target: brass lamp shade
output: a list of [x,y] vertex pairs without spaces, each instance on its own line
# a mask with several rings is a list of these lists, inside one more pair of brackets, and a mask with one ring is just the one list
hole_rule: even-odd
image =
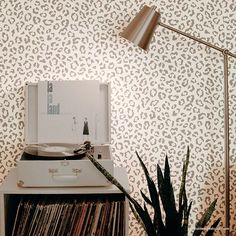
[[124,38],[128,40],[141,48],[145,50],[147,50],[156,26],[157,26],[159,18],[160,18],[160,13],[155,11],[155,8],[147,7],[149,6],[144,6],[141,10],[131,22],[128,26],[120,35]]

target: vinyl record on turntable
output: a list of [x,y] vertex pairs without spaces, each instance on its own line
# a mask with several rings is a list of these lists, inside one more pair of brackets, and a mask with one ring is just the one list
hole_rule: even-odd
[[36,145],[30,145],[25,148],[23,153],[22,155],[22,159],[29,160],[77,160],[82,158],[85,156],[85,152],[76,152],[76,145],[72,144],[40,144]]

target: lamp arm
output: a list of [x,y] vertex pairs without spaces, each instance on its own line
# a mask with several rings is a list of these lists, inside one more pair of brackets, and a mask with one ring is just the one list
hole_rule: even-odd
[[208,42],[196,37],[184,32],[174,28],[174,27],[167,25],[161,22],[158,22],[159,25],[170,30],[182,35],[193,40],[205,45],[211,48],[214,48],[216,50],[222,52],[220,53],[225,53],[235,58],[236,58],[236,54],[234,54],[229,51],[214,45]]

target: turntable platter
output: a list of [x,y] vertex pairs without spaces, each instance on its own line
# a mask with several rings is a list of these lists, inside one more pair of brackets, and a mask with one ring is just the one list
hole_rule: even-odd
[[25,148],[24,151],[22,155],[22,159],[29,160],[77,160],[83,158],[85,155],[85,153],[81,153],[75,152],[73,151],[77,148],[75,144],[61,144],[55,143],[57,144],[46,144],[30,145]]

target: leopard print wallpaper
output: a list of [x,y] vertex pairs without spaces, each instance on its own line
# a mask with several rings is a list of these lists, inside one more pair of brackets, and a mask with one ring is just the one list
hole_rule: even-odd
[[[191,227],[190,232],[208,204],[217,197],[218,201],[214,217],[223,217],[216,235],[224,235],[224,174],[223,145],[224,141],[223,66],[223,56],[216,51],[158,26],[148,53],[120,38],[119,34],[144,4],[157,6],[161,13],[161,21],[172,26],[236,53],[236,5],[234,0],[161,0],[157,1],[129,0],[96,0],[0,0],[0,177],[1,184],[9,170],[15,166],[25,145],[24,136],[24,90],[26,82],[35,82],[43,80],[73,80],[92,79],[111,83],[112,90],[111,99],[112,114],[111,145],[116,166],[124,166],[128,173],[132,196],[141,201],[140,192],[146,185],[143,173],[136,157],[135,150],[140,154],[152,176],[156,181],[156,164],[158,163],[163,167],[165,155],[169,156],[173,184],[177,192],[180,182],[182,165],[188,145],[191,151],[191,156],[187,184],[188,199],[193,201],[190,223]],[[230,121],[231,195],[231,232],[234,236],[236,232],[236,189],[236,170],[234,166],[236,159],[236,124],[235,120],[236,104],[236,60],[229,57]],[[144,235],[143,230],[130,213],[129,235]]]

